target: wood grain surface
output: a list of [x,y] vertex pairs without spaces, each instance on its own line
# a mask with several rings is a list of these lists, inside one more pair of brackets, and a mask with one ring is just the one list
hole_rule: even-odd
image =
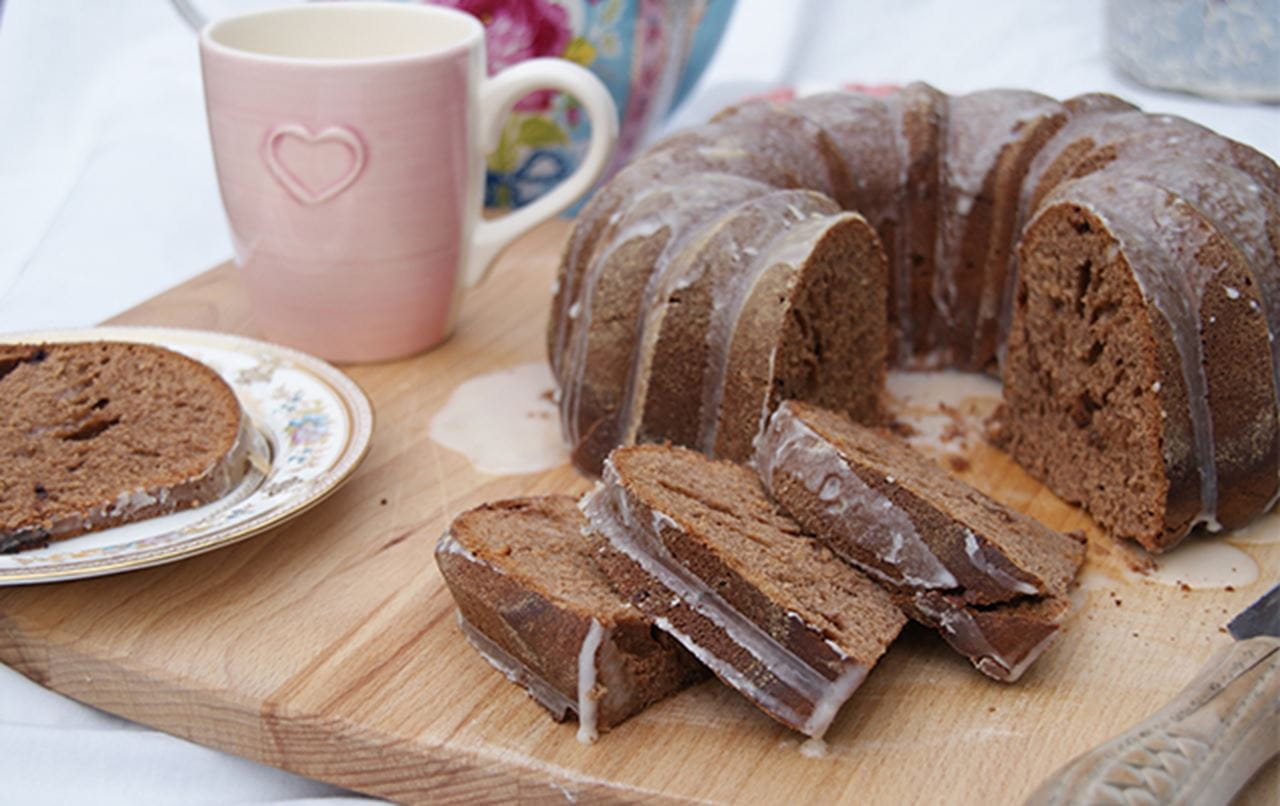
[[[910,627],[835,721],[824,759],[801,756],[798,739],[713,680],[652,708],[587,747],[482,661],[463,640],[431,553],[452,515],[485,501],[513,495],[581,491],[588,485],[568,467],[526,476],[487,477],[427,437],[429,421],[458,383],[474,375],[541,358],[548,293],[566,223],[554,220],[510,248],[491,278],[465,301],[457,334],[442,348],[406,361],[346,367],[374,401],[378,426],[369,455],[350,482],[319,506],[269,534],[172,565],[107,578],[0,590],[0,659],[36,681],[73,698],[195,741],[349,788],[407,802],[594,801],[710,801],[748,803],[1017,803],[1062,764],[1151,714],[1192,679],[1201,663],[1231,639],[1219,628],[1280,575],[1280,544],[1241,546],[1260,566],[1258,582],[1236,590],[1189,591],[1144,580],[1127,570],[1133,551],[1099,534],[1081,513],[1063,504],[997,451],[978,445],[965,479],[1060,530],[1084,529],[1091,543],[1079,599],[1083,606],[1064,637],[1014,686],[989,681],[923,629]],[[118,323],[184,326],[256,335],[235,269],[223,265],[113,320]],[[1241,796],[1245,804],[1277,803],[1280,780],[1273,760]]]

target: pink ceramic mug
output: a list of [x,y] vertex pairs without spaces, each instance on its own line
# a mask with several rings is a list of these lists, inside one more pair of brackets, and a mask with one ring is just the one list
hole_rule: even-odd
[[[483,27],[470,15],[434,6],[363,2],[302,5],[222,19],[203,28],[200,42],[209,123],[220,188],[257,323],[269,338],[338,361],[370,361],[404,356],[432,347],[449,336],[462,290],[482,279],[499,251],[531,227],[563,210],[592,186],[604,169],[617,135],[616,109],[604,85],[586,70],[558,58],[527,61],[486,79]],[[591,119],[592,139],[578,170],[538,202],[495,220],[481,219],[485,152],[497,145],[508,110],[528,92],[550,88],[576,95]]]

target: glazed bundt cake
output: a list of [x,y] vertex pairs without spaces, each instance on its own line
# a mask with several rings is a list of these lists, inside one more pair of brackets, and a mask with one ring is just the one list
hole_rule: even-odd
[[1269,157],[1179,117],[1145,114],[1121,99],[1094,93],[1060,102],[1032,92],[997,89],[953,97],[918,82],[882,100],[851,92],[826,93],[785,103],[748,102],[655,144],[597,193],[581,215],[564,250],[547,337],[564,430],[578,468],[593,475],[616,444],[669,441],[742,462],[750,457],[753,439],[782,399],[808,400],[873,425],[879,420],[885,366],[968,369],[1002,374],[1005,400],[999,438],[1014,458],[1063,497],[1084,507],[1104,529],[1161,551],[1198,526],[1232,528],[1269,509],[1280,493],[1280,350],[1272,337],[1280,325],[1280,170]]

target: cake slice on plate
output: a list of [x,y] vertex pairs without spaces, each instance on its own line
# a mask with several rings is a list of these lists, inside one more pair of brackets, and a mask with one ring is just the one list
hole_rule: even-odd
[[208,503],[229,493],[248,472],[253,433],[233,391],[211,368],[176,352],[151,344],[112,342],[0,345],[0,552],[10,553],[43,546],[50,542]]
[[954,477],[886,432],[858,425],[842,415],[797,401],[787,401],[778,408],[757,444],[755,464],[765,487],[792,516],[845,560],[879,580],[912,618],[939,630],[945,639],[984,673],[999,680],[1014,681],[1048,645],[1070,610],[1067,591],[1084,558],[1084,545],[994,501]]
[[494,501],[459,515],[437,545],[435,558],[458,606],[461,629],[485,660],[526,690],[560,722],[572,712],[578,716],[580,740],[588,741],[650,705],[707,676],[705,670],[669,636],[651,632],[648,622],[615,593],[593,560],[603,541],[582,532],[585,522],[573,499],[564,495]]
[[600,566],[627,600],[698,657],[720,678],[776,720],[815,738],[821,738],[846,700],[853,694],[906,621],[887,593],[869,579],[837,559],[822,543],[804,535],[796,522],[777,511],[750,469],[679,447],[642,445],[616,449],[605,462],[603,480],[581,502],[591,530],[607,539],[608,547],[600,554]]

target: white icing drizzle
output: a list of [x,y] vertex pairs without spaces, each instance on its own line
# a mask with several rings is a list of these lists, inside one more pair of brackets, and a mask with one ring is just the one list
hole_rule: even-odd
[[[935,197],[932,201],[934,208],[933,248],[932,252],[933,262],[930,283],[930,295],[934,309],[933,328],[945,330],[954,320],[957,291],[954,268],[946,261],[947,243],[946,223],[949,217],[943,203],[947,186],[946,168],[951,141],[952,118],[944,105],[938,113],[934,160]],[[950,357],[941,355],[949,349],[942,343],[939,333],[929,339],[939,360],[930,361],[927,365],[945,365]],[[944,96],[942,103],[947,104],[949,100]]]
[[674,638],[692,654],[701,663],[732,687],[751,700],[764,704],[772,711],[776,713],[791,724],[800,724],[804,718],[793,709],[769,695],[759,686],[735,667],[713,654],[706,648],[674,626],[666,617],[654,617],[654,623],[661,630]]
[[979,571],[993,580],[1004,588],[1026,595],[1036,595],[1040,593],[1039,589],[1032,585],[1009,574],[996,564],[986,558],[987,548],[970,529],[965,528],[964,550],[972,565]]
[[773,495],[781,475],[786,474],[798,479],[824,502],[829,528],[850,542],[870,552],[890,569],[875,569],[893,583],[933,589],[958,588],[958,581],[924,542],[909,514],[886,496],[868,485],[848,465],[837,449],[794,414],[787,401],[774,412],[767,427],[756,440],[755,464],[766,489]]
[[688,635],[674,628],[666,618],[655,618],[655,622],[734,688],[810,736],[822,736],[839,708],[865,678],[868,669],[845,656],[837,680],[830,680],[738,611],[699,578],[679,563],[651,530],[664,524],[680,526],[669,515],[655,516],[647,526],[633,514],[613,463],[606,459],[602,481],[582,499],[580,506],[592,527],[666,589],[759,661],[778,681],[792,689],[814,706],[807,718],[777,699],[734,667],[720,659]]
[[799,744],[799,751],[801,755],[807,758],[825,758],[828,754],[828,746],[822,739],[810,738]]
[[1273,511],[1255,520],[1242,528],[1229,533],[1225,539],[1233,543],[1254,544],[1271,544],[1280,543],[1280,512]]
[[[458,621],[464,632],[480,654],[511,681],[527,689],[531,696],[561,720],[569,710],[577,714],[579,725],[576,738],[583,743],[592,743],[598,738],[600,702],[605,701],[613,708],[623,706],[633,695],[633,688],[621,656],[611,640],[612,631],[595,618],[589,619],[577,656],[576,699],[572,699],[543,678],[529,664],[508,652],[472,625],[459,610]],[[435,549],[436,556],[455,555],[474,565],[481,566],[496,574],[506,576],[506,572],[480,559],[458,541],[451,528],[439,540]]]
[[511,475],[538,472],[563,464],[567,457],[556,421],[556,410],[548,395],[554,384],[546,363],[538,360],[469,378],[454,389],[445,403],[431,418],[427,433],[433,441],[463,455],[478,472],[493,475]]
[[[1271,354],[1273,394],[1280,405],[1280,344],[1275,341],[1274,334],[1280,327],[1280,273],[1272,269],[1280,259],[1275,253],[1269,228],[1280,210],[1280,196],[1250,180],[1250,175],[1224,164],[1189,159],[1167,159],[1143,163],[1124,169],[1125,173],[1153,183],[1181,196],[1206,214],[1246,258],[1257,286],[1258,299],[1248,298],[1250,310],[1265,312]],[[1247,293],[1227,285],[1223,290],[1229,299],[1242,299]],[[1270,510],[1280,499],[1280,486],[1266,508]]]
[[1193,589],[1222,589],[1230,587],[1241,589],[1256,582],[1260,573],[1257,562],[1247,553],[1221,540],[1194,539],[1185,542],[1172,551],[1155,558],[1155,568],[1136,573],[1141,579],[1173,587],[1185,587]]
[[583,743],[593,743],[598,737],[597,721],[598,717],[597,707],[598,703],[594,690],[596,686],[597,670],[596,657],[607,631],[594,617],[590,622],[582,642],[578,657],[577,711],[579,722],[577,740]]
[[820,739],[825,733],[841,707],[866,679],[868,671],[865,667],[852,663],[847,665],[834,682],[830,683],[826,690],[816,702],[809,717],[801,728],[802,733]]
[[150,492],[142,487],[131,491],[121,492],[106,512],[107,517],[112,518],[128,515],[153,505],[166,503],[169,497],[169,491],[165,487]]
[[[955,312],[968,305],[974,312],[974,322],[980,325],[994,318],[996,302],[990,298],[995,292],[984,287],[991,270],[987,265],[989,253],[984,250],[976,267],[984,284],[974,300],[963,300],[956,283],[963,256],[964,239],[971,223],[967,218],[989,175],[995,171],[1006,149],[1018,147],[1037,124],[1050,119],[1062,109],[1061,105],[1049,97],[1028,91],[996,89],[949,97],[944,165],[946,181],[939,186],[945,201],[940,205],[937,225],[941,240],[934,277],[934,294],[948,325],[954,325]],[[945,205],[947,193],[954,201]],[[994,217],[990,226],[1000,226]]]

